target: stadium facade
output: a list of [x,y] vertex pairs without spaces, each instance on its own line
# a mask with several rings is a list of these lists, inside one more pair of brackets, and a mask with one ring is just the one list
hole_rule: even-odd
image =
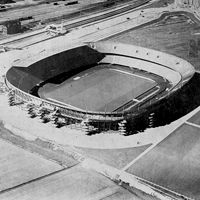
[[37,55],[17,62],[7,71],[5,80],[6,84],[10,90],[9,97],[9,101],[10,105],[20,105],[21,108],[26,110],[31,117],[40,117],[41,121],[45,123],[52,121],[58,127],[67,126],[73,124],[81,124],[89,131],[116,129],[122,129],[127,119],[136,117],[150,106],[167,97],[179,89],[192,78],[195,72],[193,66],[186,61],[180,58],[157,51],[136,46],[118,43],[102,42],[96,43],[79,44],[70,49],[50,55],[46,54],[41,56]]

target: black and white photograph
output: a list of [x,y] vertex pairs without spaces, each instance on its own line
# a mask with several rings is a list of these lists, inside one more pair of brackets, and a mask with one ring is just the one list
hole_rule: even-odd
[[200,200],[200,0],[0,0],[0,200]]

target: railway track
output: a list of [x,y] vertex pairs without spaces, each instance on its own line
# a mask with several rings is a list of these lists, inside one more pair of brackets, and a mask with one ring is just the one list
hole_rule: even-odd
[[[72,24],[71,22],[67,22],[63,24],[66,30],[67,29],[68,30],[86,25],[93,24],[91,23],[95,24],[97,22],[104,20],[104,19],[113,18],[117,16],[121,16],[130,12],[139,7],[148,4],[146,3],[150,3],[151,0],[139,0],[133,3],[129,3],[128,5],[118,8],[114,8],[116,9],[110,11],[106,11],[92,15],[92,16],[85,17],[80,20],[79,19],[75,20],[73,20]],[[33,42],[30,42],[30,44],[22,46],[21,47],[21,48],[32,45],[36,43],[44,41],[55,37],[59,37],[61,35],[51,36],[47,36],[47,31],[43,29],[42,30],[38,30],[31,33],[26,34],[20,37],[20,36],[13,38],[5,40],[0,41],[0,45],[5,46],[11,46],[19,43],[23,43],[24,41],[28,41],[33,39]],[[46,37],[45,39],[45,36],[43,40],[40,39],[37,41],[34,40],[34,37],[36,37],[44,35],[45,33]]]

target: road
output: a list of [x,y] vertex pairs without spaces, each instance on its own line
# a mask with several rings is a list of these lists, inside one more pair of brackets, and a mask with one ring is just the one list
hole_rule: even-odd
[[[10,20],[13,20],[29,16],[32,16],[35,21],[40,20],[44,21],[47,19],[52,18],[56,16],[60,16],[65,15],[71,13],[78,12],[76,11],[80,10],[85,7],[91,6],[91,0],[79,0],[79,3],[77,4],[72,5],[68,6],[64,5],[68,2],[62,1],[57,1],[57,5],[54,5],[54,2],[47,4],[46,3],[27,6],[26,7],[22,7],[14,8],[10,10],[8,9],[7,11],[3,12],[0,13],[0,24]],[[92,3],[93,6],[100,3],[105,0],[96,0],[92,1]]]
[[[144,4],[148,3],[148,0],[144,0],[143,2],[137,1],[131,4],[126,5],[119,8],[115,8],[111,10],[98,13],[86,17],[82,17],[78,19],[72,20],[70,22],[63,23],[64,27],[68,30],[80,27],[85,25],[89,26],[88,25],[96,23],[103,22],[105,23],[105,19],[107,20],[111,20],[117,17],[121,18],[121,17],[133,12],[134,10],[135,9]],[[8,46],[9,45],[10,46],[14,44],[20,44],[21,47],[23,47],[22,43],[25,41],[24,47],[28,44],[30,45],[38,42],[42,42],[44,40],[52,38],[52,36],[47,34],[47,33],[44,29],[40,30],[39,30],[13,38],[0,41],[0,45]]]
[[[189,120],[182,126],[175,131],[161,143],[157,143],[153,149],[151,145],[142,149],[138,149],[139,153],[143,152],[143,155],[138,158],[137,149],[135,155],[131,149],[116,152],[113,153],[116,157],[111,161],[105,157],[107,156],[106,150],[100,152],[101,159],[98,155],[100,151],[92,152],[94,158],[102,161],[106,161],[109,165],[120,165],[123,169],[130,177],[126,177],[129,182],[135,179],[130,175],[132,174],[137,175],[150,181],[187,196],[199,198],[199,187],[191,187],[195,182],[199,186],[198,169],[194,167],[199,165],[199,134],[199,109],[197,115]],[[41,180],[23,185],[1,194],[0,195],[1,199],[36,199],[40,198],[57,199],[58,197],[63,200],[67,196],[73,199],[79,199],[83,197],[86,199],[109,199],[157,199],[150,196],[144,197],[146,195],[140,193],[139,196],[134,188],[134,194],[132,194],[115,185],[116,184],[91,170],[87,170],[79,166],[77,166],[57,174],[54,174]],[[89,41],[93,33],[93,38],[95,41],[124,31],[132,27],[134,23],[137,19],[128,20],[123,24],[118,23],[117,28],[109,27],[104,30],[104,27],[109,26],[105,22],[102,28],[99,23],[95,29],[100,26],[99,32],[96,32],[86,35],[81,36],[84,41]],[[106,176],[110,177],[117,175],[117,174],[113,168],[107,171],[102,167],[102,173]],[[126,33],[121,40],[128,35],[136,40],[140,37],[137,35],[126,32]],[[124,158],[117,162],[114,160],[121,156],[124,156],[128,161],[124,167]],[[55,44],[58,38],[54,38],[50,44]],[[85,150],[87,156],[91,156],[90,150]],[[94,170],[98,171],[98,167],[93,167],[91,161],[90,165]],[[167,177],[169,176],[168,180],[163,178],[163,172]],[[162,40],[166,35],[167,31],[163,36],[158,39]],[[129,43],[134,42],[134,40],[129,38],[130,39]],[[181,178],[177,178],[177,174],[180,174]],[[162,51],[165,46],[159,47]],[[119,36],[113,39],[119,40]],[[169,161],[165,163],[165,157]],[[146,40],[147,40],[149,36],[147,33]],[[140,26],[142,31],[144,26]],[[192,174],[193,179],[189,179]],[[143,32],[147,32],[145,28]],[[141,36],[141,32],[137,33]],[[26,44],[26,40],[22,46]],[[191,136],[187,134],[191,132]],[[91,187],[91,191],[87,190]],[[16,46],[20,44],[15,43]],[[27,124],[27,131],[29,128]],[[111,157],[113,155],[109,152]],[[181,169],[183,165],[183,172]],[[194,168],[194,170],[189,170]],[[103,184],[105,188],[102,187]]]

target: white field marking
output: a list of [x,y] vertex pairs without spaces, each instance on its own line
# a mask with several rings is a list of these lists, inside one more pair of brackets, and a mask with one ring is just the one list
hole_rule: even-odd
[[194,72],[199,73],[200,73],[200,70],[197,70]]
[[[126,74],[138,77],[148,80],[152,82],[156,82],[155,81],[149,78],[134,74],[120,70],[116,69],[109,69],[111,70],[120,72]],[[142,100],[132,99],[137,102],[138,102],[138,103],[143,101],[152,95],[156,93],[157,93],[157,91],[161,88],[157,85],[156,87],[158,88],[156,91],[152,93],[147,96],[145,96]]]
[[129,163],[124,167],[123,166],[122,171],[125,171],[132,165],[142,157],[145,155],[160,143],[162,140],[157,142],[156,142],[153,144],[142,153],[136,158]]
[[[135,102],[139,102],[137,103],[142,102],[149,97],[158,92],[158,90],[161,88],[157,85],[156,87],[160,88],[159,89],[158,89],[152,93],[146,96],[142,99],[140,100],[134,99],[132,99],[137,101]],[[133,106],[129,107],[129,109],[135,106],[136,105],[131,105]]]
[[195,124],[191,122],[186,121],[185,123],[192,126],[196,127],[200,129],[200,125]]
[[155,86],[158,88],[157,90],[150,94],[144,97],[141,101],[143,101],[154,94],[158,92],[159,89],[160,91],[160,86],[159,85]]
[[142,101],[143,100],[139,100],[134,98],[131,100],[138,102],[138,103]]
[[76,77],[72,79],[75,80],[75,81],[81,78],[82,77]]
[[139,75],[133,74],[129,72],[121,71],[123,70],[113,69],[109,69],[111,70],[120,72],[126,74],[138,77],[148,80],[152,82],[156,82],[155,81],[149,78]]
[[200,35],[200,33],[193,33],[193,35]]

